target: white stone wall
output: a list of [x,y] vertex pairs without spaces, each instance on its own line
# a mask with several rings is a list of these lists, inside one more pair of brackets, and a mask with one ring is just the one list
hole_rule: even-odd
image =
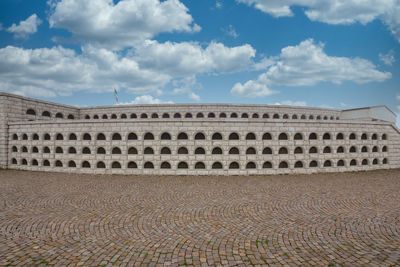
[[[19,96],[5,93],[0,93],[0,99],[2,99],[3,103],[7,108],[2,111],[3,114],[6,114],[7,121],[25,121],[48,120],[61,120],[68,119],[68,117],[75,119],[79,119],[79,109],[75,107],[53,103]],[[32,111],[36,114],[29,114],[28,110]]]
[[7,114],[8,102],[4,96],[0,95],[0,168],[7,168],[8,158],[8,133]]
[[[0,94],[1,107],[0,142],[0,166],[15,169],[88,173],[98,173],[184,175],[233,175],[299,173],[355,171],[400,167],[400,135],[398,129],[389,122],[346,120],[340,120],[341,111],[325,109],[256,105],[149,105],[100,107],[80,109],[6,94]],[[166,132],[170,134],[172,140],[162,140],[161,135]],[[52,115],[46,119],[42,118],[42,111],[49,111]],[[144,140],[145,133],[151,133],[155,140]],[[198,140],[194,137],[200,132],[205,136],[205,140]],[[229,140],[232,133],[239,134],[239,140]],[[222,134],[222,140],[213,140],[214,133]],[[181,131],[187,135],[188,139],[177,139]],[[55,119],[53,115],[60,111],[64,118]],[[249,140],[245,137],[250,133],[255,134],[255,140]],[[199,154],[195,152],[198,147],[205,149],[205,154]],[[287,134],[288,140],[279,140],[279,134]],[[129,133],[134,133],[138,139],[128,140]],[[160,153],[165,146],[170,150],[171,154]],[[177,153],[181,147],[187,149],[187,154]],[[233,147],[239,149],[239,154],[230,154]],[[105,134],[106,140],[97,140],[100,133]],[[137,149],[137,154],[129,154],[130,147]],[[122,140],[113,140],[113,134],[119,134]],[[219,148],[223,154],[213,154],[214,148]],[[269,140],[262,137],[268,132],[273,138]],[[147,147],[153,149],[153,154],[144,153]],[[25,114],[28,109],[34,110],[36,115]],[[65,114],[72,114],[75,120],[68,120]],[[312,132],[318,136],[316,140],[309,139]],[[285,147],[289,153],[283,154],[278,151]],[[113,153],[113,148],[119,148],[120,154]],[[57,134],[63,135],[63,140],[57,140]],[[295,140],[296,133],[300,134],[301,140]],[[105,154],[99,153],[98,148],[104,148]],[[318,153],[310,153],[310,149],[316,149]],[[76,139],[70,140],[71,133],[75,135]],[[90,135],[90,140],[85,140],[85,134]],[[338,134],[342,134],[344,139],[337,139]],[[272,154],[266,154],[268,148],[272,150]],[[170,168],[162,168],[167,162]],[[204,169],[197,168],[202,162]],[[239,164],[239,169],[234,168],[235,163]],[[180,118],[176,118],[175,113],[180,113]],[[350,139],[351,134],[355,134],[355,139]],[[145,168],[151,163],[154,168]],[[101,119],[104,114],[108,115],[106,119]],[[325,153],[329,146],[331,153]],[[131,118],[131,114],[136,114],[136,118]],[[93,115],[98,115],[100,119],[95,119]],[[105,168],[101,168],[100,163],[104,163]],[[223,168],[215,168],[219,163]],[[331,138],[323,139],[326,134]],[[251,150],[255,150],[255,154],[250,154]],[[77,151],[70,154],[70,149]],[[288,166],[283,169],[285,161]],[[343,153],[337,151],[343,148]],[[61,149],[63,153],[56,153]],[[209,117],[212,112],[215,116]]]
[[227,104],[162,104],[158,105],[111,106],[107,107],[84,108],[80,109],[80,119],[118,119],[122,118],[139,119],[155,118],[172,119],[211,118],[230,118],[235,120],[239,119],[244,120],[257,120],[261,119],[274,121],[275,119],[296,120],[336,120],[340,119],[341,111],[335,110],[316,108],[308,108],[285,106],[251,105]]
[[[400,167],[399,135],[391,125],[362,124],[358,123],[300,122],[293,123],[277,122],[245,122],[198,120],[167,122],[160,120],[137,121],[131,120],[111,122],[107,120],[93,122],[79,121],[72,122],[52,123],[36,122],[10,123],[8,144],[9,150],[9,168],[33,170],[47,170],[69,172],[137,174],[182,174],[205,175],[236,175],[259,174],[328,172],[337,171],[353,171]],[[165,132],[169,133],[172,140],[161,140],[161,135]],[[229,140],[230,133],[238,133],[240,140]],[[176,166],[181,162],[187,162],[188,169],[180,169]],[[194,140],[197,133],[203,133],[206,140]],[[245,140],[248,133],[255,133],[256,140]],[[160,169],[162,162],[169,162],[171,169]],[[206,169],[195,169],[196,162],[203,162]],[[240,169],[229,169],[231,162],[238,162]],[[232,147],[239,148],[240,154],[228,154]],[[185,146],[189,154],[178,154],[178,149]],[[183,132],[188,136],[187,140],[178,140],[178,135]],[[145,133],[151,133],[155,140],[144,140]],[[172,154],[161,154],[162,147],[168,147]],[[212,136],[216,133],[222,134],[222,140],[213,140]],[[222,169],[212,169],[214,162],[222,163]],[[205,154],[194,154],[197,147],[205,149]],[[145,169],[145,162],[151,162],[155,169]],[[265,133],[271,134],[273,140],[262,140]],[[287,134],[289,140],[278,140],[281,133]],[[218,147],[222,150],[222,154],[212,154],[213,149]],[[248,148],[254,148],[257,154],[245,154]],[[257,165],[255,169],[246,168],[249,161]],[[96,140],[99,133],[105,134],[106,140]],[[137,140],[128,140],[129,133],[135,133]],[[281,147],[288,149],[288,154],[278,154]],[[263,168],[264,162],[270,161],[273,168]],[[266,146],[272,150],[272,154],[262,154]],[[101,161],[105,163],[105,169],[97,168],[97,163]],[[136,162],[137,168],[128,168],[128,162]],[[279,168],[280,162],[288,162],[288,168]],[[137,150],[137,154],[129,154],[128,151],[132,146]],[[317,134],[317,140],[308,140],[311,133]],[[295,133],[300,133],[303,140],[294,140]],[[122,154],[112,154],[113,148],[119,148]],[[145,148],[151,148],[155,154],[145,154]],[[100,147],[105,148],[106,154],[96,153]],[[344,140],[336,140],[338,132],[343,134]],[[90,168],[82,168],[83,161],[90,163]],[[113,134],[119,134],[122,140],[113,140]],[[311,147],[316,147],[319,153],[309,153]],[[122,168],[112,168],[113,162],[118,162]],[[310,167],[310,162],[316,160],[318,167]],[[83,154],[84,147],[90,148],[90,154]],[[323,134],[330,134],[330,139],[324,141]],[[75,134],[78,140],[70,140],[70,134]],[[92,140],[84,140],[84,134],[89,134]],[[297,147],[302,148],[302,153],[294,154]],[[324,153],[325,147],[330,147],[332,153]],[[56,167],[56,160],[62,161],[62,167]],[[63,140],[57,140],[57,134],[63,134]],[[57,147],[62,148],[63,153],[55,153]],[[343,147],[344,153],[337,153],[338,147]],[[338,160],[344,160],[344,166],[338,166]],[[76,167],[68,167],[70,161],[74,161]],[[355,140],[348,139],[353,132],[356,136]],[[301,162],[303,166],[296,169],[296,162]],[[357,161],[356,165],[349,166],[352,159]],[[44,140],[45,133],[50,135],[50,140]],[[51,166],[44,166],[44,160],[48,160]],[[355,153],[349,153],[351,147],[356,149]],[[43,153],[46,146],[51,153]],[[323,167],[330,160],[331,167]],[[68,153],[72,147],[77,153]],[[38,135],[39,140],[34,140],[34,134]],[[366,134],[366,140],[362,139],[362,134]],[[37,166],[33,164],[32,160],[37,160]],[[375,158],[379,164],[372,164]],[[367,148],[367,152],[362,152],[363,147]],[[366,165],[362,165],[363,160],[367,160]],[[375,146],[378,152],[372,152]],[[371,139],[375,133],[376,140]],[[25,146],[27,152],[23,152]],[[34,146],[38,152],[34,152]],[[25,158],[26,164],[22,164]],[[385,158],[387,163],[383,164]]]

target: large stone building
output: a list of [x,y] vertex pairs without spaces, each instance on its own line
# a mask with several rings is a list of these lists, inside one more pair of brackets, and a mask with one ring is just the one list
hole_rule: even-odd
[[146,174],[231,175],[299,173],[357,171],[400,167],[400,131],[395,127],[396,115],[385,106],[370,107],[348,110],[339,110],[303,107],[223,104],[188,104],[126,105],[80,108],[42,101],[0,92],[0,167],[14,169],[87,173]]

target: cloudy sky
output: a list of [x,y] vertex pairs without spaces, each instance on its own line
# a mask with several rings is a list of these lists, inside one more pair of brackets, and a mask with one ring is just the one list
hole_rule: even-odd
[[46,100],[80,106],[105,105],[115,104],[113,93],[114,88],[118,90],[121,103],[255,103],[326,107],[343,109],[364,106],[385,105],[400,114],[400,0],[200,0],[98,0],[94,1],[82,0],[0,0],[0,90]]

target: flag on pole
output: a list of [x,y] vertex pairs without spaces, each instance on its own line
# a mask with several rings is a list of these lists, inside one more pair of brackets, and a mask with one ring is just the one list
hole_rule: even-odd
[[114,87],[114,93],[117,104],[119,101],[118,97],[118,93],[116,89]]

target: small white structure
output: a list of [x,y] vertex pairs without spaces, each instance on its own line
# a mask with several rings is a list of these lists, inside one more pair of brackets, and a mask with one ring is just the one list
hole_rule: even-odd
[[400,167],[400,133],[394,124],[396,120],[395,114],[384,106],[345,110],[284,106],[219,104],[171,104],[149,105],[111,106],[80,108],[42,101],[0,92],[0,167],[13,169],[89,173],[145,174],[154,175],[236,175],[357,171]]
[[394,124],[396,123],[396,114],[389,109],[385,106],[375,106],[373,107],[369,107],[343,110],[341,115],[342,119],[347,119],[354,120],[354,119],[371,121],[377,121],[377,120],[390,122]]

